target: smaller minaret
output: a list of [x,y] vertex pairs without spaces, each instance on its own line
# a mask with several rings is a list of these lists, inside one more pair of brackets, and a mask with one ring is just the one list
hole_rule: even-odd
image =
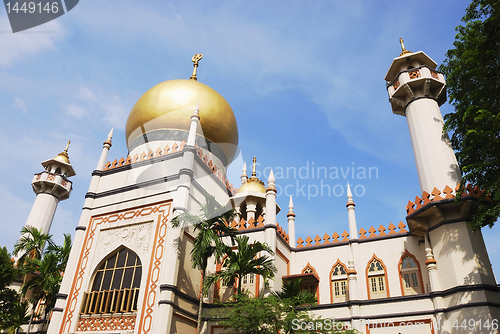
[[248,179],[247,172],[247,166],[245,161],[244,164],[241,177],[240,177],[241,179],[241,183],[242,185],[246,183],[247,183]]
[[358,235],[357,228],[355,213],[355,203],[353,202],[353,198],[349,183],[348,185],[347,183],[347,198],[348,200],[346,205],[348,212],[349,231],[350,237],[351,240],[355,240],[358,239]]
[[[277,221],[276,220],[276,214],[277,216],[276,207],[276,196],[275,179],[274,174],[272,168],[268,178],[268,186],[266,190],[266,224],[271,224],[275,225]],[[255,163],[254,166],[255,168]]]
[[197,102],[192,115],[191,118],[190,131],[189,129],[188,139],[186,144],[189,146],[195,146],[196,138],[196,134],[198,126],[199,120],[200,122],[199,109],[199,102]]
[[108,135],[106,140],[103,144],[103,149],[99,160],[97,165],[96,170],[102,171],[104,169],[107,158],[108,153],[110,148],[111,148],[112,144],[113,128],[112,128]]
[[42,233],[49,233],[50,229],[57,206],[59,202],[69,198],[72,188],[72,182],[67,178],[76,175],[69,160],[68,151],[70,140],[68,143],[64,151],[60,153],[54,158],[42,162],[45,171],[34,175],[32,183],[33,190],[36,194],[36,198],[25,225],[41,229]]
[[357,300],[358,298],[357,285],[357,273],[355,269],[354,254],[353,256],[352,244],[349,245],[348,256],[348,272],[347,270],[349,285],[349,300]]
[[289,206],[289,210],[287,215],[288,221],[288,227],[290,242],[290,247],[294,248],[296,247],[295,230],[295,216],[293,208],[293,204],[292,195],[290,195]]

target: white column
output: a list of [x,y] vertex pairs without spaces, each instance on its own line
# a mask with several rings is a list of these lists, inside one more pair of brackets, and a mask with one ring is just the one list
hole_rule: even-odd
[[353,198],[351,190],[349,184],[347,184],[347,198],[348,200],[346,205],[348,212],[349,232],[350,236],[350,240],[354,240],[358,239],[358,235],[357,228],[355,213],[355,203],[353,202]]
[[454,189],[457,183],[461,181],[461,176],[458,164],[455,155],[448,138],[447,134],[443,132],[443,119],[438,105],[435,100],[428,98],[421,98],[410,103],[406,109],[406,116],[408,123],[410,133],[419,177],[421,190],[431,193],[435,186],[441,192],[447,185]]
[[290,247],[294,248],[296,247],[295,230],[295,216],[293,209],[293,204],[292,195],[290,195],[289,208],[288,215],[287,213],[288,225],[288,230],[290,241]]
[[266,190],[266,224],[271,224],[276,225],[276,197],[275,180],[273,171],[271,170],[268,180],[268,186]]
[[42,233],[49,233],[50,229],[56,210],[59,200],[56,196],[48,193],[38,193],[25,225],[28,226],[28,225],[42,230]]
[[112,128],[108,135],[107,139],[106,140],[103,144],[103,150],[102,150],[100,158],[96,167],[96,170],[102,171],[104,168],[107,160],[107,156],[110,148],[111,148],[112,144],[113,128]]
[[196,135],[198,124],[200,120],[199,111],[199,102],[197,102],[193,113],[191,117],[190,130],[189,129],[188,139],[186,144],[191,146],[195,146],[196,139]]
[[[268,186],[266,190],[266,218],[265,225],[276,225],[277,220],[276,219],[276,197],[275,180],[273,171],[271,170],[268,180]],[[265,241],[274,252],[276,252],[277,243],[276,236],[277,231],[273,228],[267,228],[265,231]],[[271,282],[271,286],[274,290],[278,290],[281,288],[281,284],[280,280],[276,280]],[[270,258],[274,259],[276,257],[274,255],[270,255]]]
[[245,184],[246,183],[248,179],[247,172],[247,166],[245,161],[244,164],[241,177],[240,176],[241,182],[241,184]]

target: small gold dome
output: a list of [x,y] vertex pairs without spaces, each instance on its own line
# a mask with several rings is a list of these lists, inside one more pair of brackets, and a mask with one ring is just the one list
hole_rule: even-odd
[[236,193],[239,194],[239,193],[252,192],[256,192],[265,194],[266,193],[266,189],[263,182],[257,179],[250,178],[250,179],[239,188]]
[[65,152],[60,152],[55,158],[54,156],[54,160],[62,162],[68,164],[70,164],[69,157],[67,153]]
[[238,130],[235,116],[229,104],[221,95],[211,88],[195,80],[187,80],[181,79],[166,81],[158,84],[147,91],[136,103],[129,114],[126,125],[126,138],[129,151],[140,144],[145,133],[149,141],[169,139],[176,140],[187,136],[190,126],[191,118],[195,105],[199,101],[201,132],[198,128],[198,135],[202,136],[218,146],[225,156],[226,163],[231,163],[236,153],[238,142]]

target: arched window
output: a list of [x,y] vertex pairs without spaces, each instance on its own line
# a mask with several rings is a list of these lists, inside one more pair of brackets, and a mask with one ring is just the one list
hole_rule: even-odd
[[137,255],[132,251],[126,248],[121,248],[106,259],[97,270],[94,276],[90,292],[84,294],[84,301],[82,305],[82,314],[120,313],[127,312],[136,312],[140,285],[142,273],[142,267],[141,262]]
[[261,204],[259,203],[257,203],[256,208],[255,216],[255,220],[257,220],[260,215],[261,217],[263,213],[263,209]]
[[307,291],[312,294],[318,299],[318,304],[319,302],[319,294],[318,290],[319,282],[319,277],[315,269],[308,263],[304,269],[302,270],[302,274],[311,274],[302,278],[301,286],[301,290],[303,290]]
[[240,206],[240,218],[244,219],[245,221],[249,220],[246,218],[248,218],[247,213],[247,207],[246,202],[244,203]]
[[389,296],[388,291],[387,281],[385,267],[382,262],[382,261],[375,257],[375,254],[372,259],[369,263],[367,268],[368,294],[370,299],[384,298]]
[[348,288],[347,274],[347,270],[344,264],[339,261],[334,265],[331,272],[331,291],[332,303],[337,302],[343,302],[347,300]]
[[420,269],[419,264],[415,257],[407,251],[403,255],[400,261],[399,267],[402,292],[403,295],[410,295],[422,293],[422,283]]

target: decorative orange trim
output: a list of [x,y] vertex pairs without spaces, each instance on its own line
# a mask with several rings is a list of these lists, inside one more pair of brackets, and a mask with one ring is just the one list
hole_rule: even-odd
[[419,262],[414,255],[410,253],[406,248],[405,251],[401,257],[400,256],[400,260],[398,264],[398,273],[400,282],[401,292],[401,293],[404,297],[404,286],[403,279],[401,271],[402,262],[403,260],[406,256],[410,256],[415,262],[417,264],[418,272],[421,284],[419,293],[423,293],[423,287],[424,283],[422,277],[421,270]]
[[381,264],[384,270],[384,274],[386,283],[386,287],[387,297],[390,297],[390,292],[388,280],[387,269],[385,265],[382,260],[378,258],[374,253],[372,257],[368,262],[365,271],[366,272],[365,277],[366,275],[366,284],[368,295],[368,299],[371,299],[370,287],[369,283],[368,274],[368,270],[371,263],[375,260],[379,261]]
[[290,275],[290,267],[289,260],[277,247],[276,252],[277,256],[278,255],[286,262],[287,266],[287,275]]
[[[343,267],[347,274],[349,274],[349,272],[347,269],[346,265],[343,263],[338,259],[337,259],[336,263],[333,265],[329,274],[330,295],[331,299],[331,303],[333,303],[333,296],[332,279],[332,275],[334,270],[336,266],[340,264]],[[348,284],[347,286],[347,292],[348,290]]]
[[[89,255],[93,245],[97,228],[99,225],[122,220],[127,220],[138,217],[146,217],[152,214],[158,214],[158,220],[161,224],[161,234],[166,233],[168,217],[170,213],[172,199],[169,200],[106,213],[90,217],[90,220],[86,232],[85,238],[83,242],[68,299],[62,319],[59,333],[70,332],[81,289],[84,279],[83,280],[89,261]],[[153,255],[159,247],[163,248],[163,245],[157,244],[157,242],[163,242],[162,235],[158,240],[158,234],[160,231],[158,223],[153,248]],[[155,298],[157,292],[153,289],[150,294],[144,293],[144,299]],[[148,275],[148,281],[150,275],[152,263]],[[150,287],[146,285],[146,293]],[[141,317],[141,323],[144,316],[144,312]],[[152,282],[151,286],[157,283]]]
[[355,206],[355,203],[353,202],[349,203],[348,204],[347,202],[346,207],[352,206]]
[[353,269],[354,270],[347,270],[347,275],[356,275],[357,273],[357,271]]
[[287,217],[293,216],[291,217],[295,217],[297,216],[293,213],[289,213],[288,212]]
[[[454,195],[453,190],[450,186],[446,185],[442,192],[435,187],[430,194],[424,191],[422,194],[422,198],[417,195],[414,202],[410,200],[406,206],[407,216],[419,209],[433,202],[440,201],[444,199],[451,199],[455,198],[455,193]],[[479,186],[474,186],[469,183],[463,188],[462,197],[471,196],[476,198],[480,198],[484,194],[484,190],[480,190]],[[491,201],[491,197],[488,193],[483,200],[487,201]],[[458,183],[455,188],[455,192],[460,189],[460,183]],[[440,196],[446,194],[444,198]]]
[[[421,323],[428,324],[430,325],[431,333],[429,334],[435,334],[434,327],[433,323],[431,319],[415,319],[417,320],[395,321],[397,322],[387,321],[384,323],[391,324],[388,328],[388,329],[392,330],[393,328],[395,333],[396,331],[396,327],[398,327],[402,324],[406,325],[407,324],[411,323],[412,325],[416,323]],[[375,327],[375,333],[378,333],[381,328],[377,328],[376,326],[377,322],[375,322],[371,324],[366,324],[366,334],[370,334],[370,330]],[[397,331],[401,333],[401,330]]]
[[432,259],[427,259],[425,262],[426,265],[431,264],[436,264],[437,262],[434,258]]
[[125,316],[97,317],[79,318],[78,324],[77,331],[107,331],[134,330],[136,321],[136,315],[131,316]]

